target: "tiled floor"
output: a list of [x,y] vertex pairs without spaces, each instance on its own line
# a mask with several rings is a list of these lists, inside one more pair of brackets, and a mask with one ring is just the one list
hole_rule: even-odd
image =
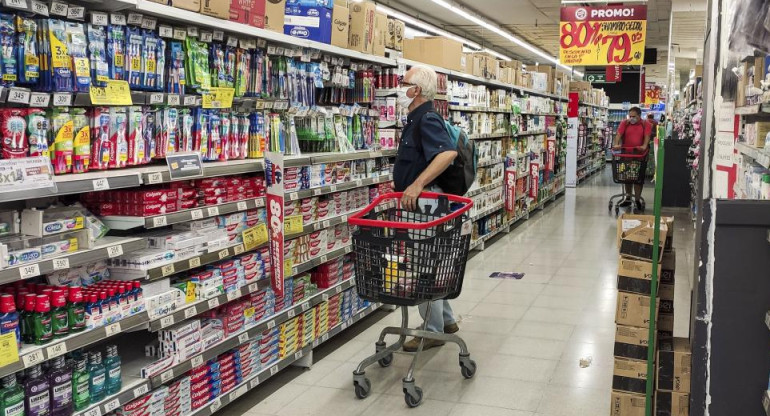
[[[319,348],[315,353],[316,362],[311,369],[290,368],[222,410],[222,415],[334,415],[527,416],[592,416],[609,414],[616,295],[615,280],[617,257],[615,219],[607,214],[607,200],[619,187],[611,183],[609,170],[577,189],[571,189],[561,198],[476,255],[469,261],[462,294],[452,304],[464,338],[479,369],[474,379],[464,380],[459,372],[457,346],[449,345],[423,353],[415,375],[417,383],[424,391],[424,400],[420,408],[408,409],[404,402],[401,384],[412,355],[397,353],[392,367],[384,369],[375,364],[366,371],[372,385],[372,394],[365,400],[356,400],[352,386],[352,372],[362,358],[374,352],[374,342],[383,325],[400,325],[400,313],[379,312]],[[678,277],[686,283],[676,290],[682,310],[689,307],[688,297],[692,259],[692,227],[685,214],[677,214]],[[493,271],[511,271],[527,273],[522,280],[503,280],[488,278]],[[680,336],[687,334],[689,318],[684,318],[676,325]],[[409,319],[413,327],[420,323],[419,315],[414,310]],[[591,366],[579,367],[580,358],[591,358]],[[652,192],[649,188],[645,193],[651,207]]]

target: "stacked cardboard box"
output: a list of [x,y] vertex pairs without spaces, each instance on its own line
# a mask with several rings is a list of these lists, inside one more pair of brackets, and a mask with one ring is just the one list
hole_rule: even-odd
[[655,404],[655,416],[689,416],[689,401],[691,370],[691,351],[689,343],[684,339],[676,338],[665,342],[661,339],[657,358]]
[[[655,348],[656,342],[649,343],[650,307],[657,307],[659,299],[651,299],[654,223],[654,217],[638,215],[623,215],[618,221],[618,234],[619,260],[617,284],[619,289],[616,310],[616,332],[614,348],[614,367],[611,400],[611,416],[644,416],[645,410],[647,377],[653,377],[647,373],[647,360],[650,348]],[[659,253],[663,253],[670,222],[661,221]],[[659,265],[658,276],[662,273]]]

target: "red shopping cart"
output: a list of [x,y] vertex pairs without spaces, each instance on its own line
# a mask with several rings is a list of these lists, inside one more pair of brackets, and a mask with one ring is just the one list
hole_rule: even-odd
[[[375,345],[375,354],[363,360],[352,374],[356,397],[365,399],[371,392],[371,382],[365,375],[365,369],[376,362],[383,367],[391,366],[393,353],[402,347],[407,336],[422,338],[402,385],[408,407],[417,407],[422,401],[422,390],[416,386],[413,376],[415,366],[426,339],[455,343],[460,347],[459,362],[464,378],[472,378],[476,371],[476,363],[471,359],[465,342],[457,335],[424,331],[424,325],[419,329],[409,329],[408,308],[428,301],[425,322],[429,321],[431,310],[430,301],[455,298],[460,295],[469,249],[472,225],[466,213],[472,206],[472,199],[457,196],[426,192],[421,194],[419,205],[423,207],[422,212],[409,211],[398,207],[403,193],[390,193],[379,196],[369,205],[348,220],[349,224],[359,227],[353,233],[353,249],[357,292],[361,298],[386,304],[402,306],[402,327],[385,327]],[[399,340],[388,346],[384,340],[386,335],[399,335]]]
[[[618,184],[627,184],[640,185],[644,183],[646,175],[646,169],[649,150],[646,150],[642,153],[634,153],[635,147],[621,147],[620,150],[612,152],[612,167],[613,181]],[[616,217],[619,213],[620,207],[619,203],[627,198],[633,200],[635,195],[627,193],[623,186],[623,192],[612,196],[609,201],[608,209],[611,213],[614,207]],[[640,196],[640,211],[643,212],[645,208],[645,200]],[[636,206],[631,202],[631,212],[636,214]]]

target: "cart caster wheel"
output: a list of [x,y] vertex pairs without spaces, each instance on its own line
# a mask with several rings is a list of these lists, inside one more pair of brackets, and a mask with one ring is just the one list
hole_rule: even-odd
[[619,216],[619,208],[616,207],[615,210],[615,215],[616,217]]
[[466,362],[460,361],[461,373],[465,379],[470,379],[474,376],[477,369],[477,364],[473,360],[469,360]]
[[384,368],[388,367],[392,364],[394,357],[393,352],[388,355],[378,360],[379,365]]
[[369,379],[365,377],[363,385],[356,380],[355,379],[354,384],[355,394],[358,399],[365,399],[370,394],[371,390],[371,383]]
[[414,390],[417,395],[414,396],[408,392],[405,392],[405,401],[408,407],[414,408],[420,405],[423,397],[423,393],[421,388],[415,386]]

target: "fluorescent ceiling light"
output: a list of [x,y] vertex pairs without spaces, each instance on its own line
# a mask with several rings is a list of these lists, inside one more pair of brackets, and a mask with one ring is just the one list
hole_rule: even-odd
[[411,25],[436,35],[449,38],[469,46],[477,50],[484,49],[477,43],[458,36],[421,21],[405,14],[381,5],[377,4],[377,10]]

